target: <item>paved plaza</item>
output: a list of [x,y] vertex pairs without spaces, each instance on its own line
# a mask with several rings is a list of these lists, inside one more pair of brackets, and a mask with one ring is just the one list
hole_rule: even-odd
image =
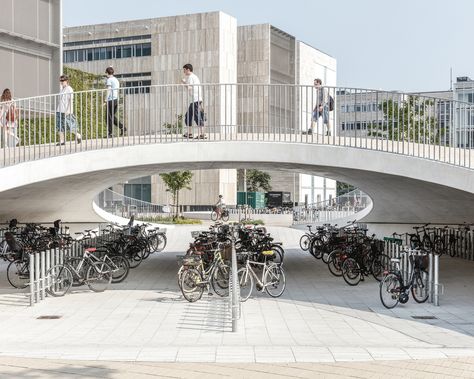
[[[50,298],[30,308],[25,294],[11,289],[5,277],[5,264],[0,265],[0,358],[0,373],[5,372],[9,363],[28,364],[38,358],[67,361],[91,361],[176,362],[229,363],[256,363],[255,367],[273,367],[273,363],[283,364],[318,363],[323,367],[353,367],[326,365],[349,361],[365,362],[431,359],[449,362],[461,358],[472,368],[474,353],[474,299],[472,294],[474,262],[448,258],[441,258],[440,281],[446,286],[438,307],[428,304],[417,304],[413,300],[392,310],[384,309],[378,297],[378,283],[369,278],[356,287],[348,287],[344,281],[331,275],[326,266],[298,248],[300,231],[280,227],[268,228],[276,240],[283,241],[287,254],[284,262],[287,279],[287,290],[280,299],[274,299],[259,293],[242,305],[242,315],[237,333],[232,333],[229,310],[226,300],[206,294],[198,303],[188,303],[180,295],[176,280],[176,254],[182,254],[191,239],[190,232],[197,226],[180,226],[168,231],[169,244],[164,252],[153,255],[130,273],[126,281],[103,293],[93,293],[85,288],[79,288],[62,298]],[[49,315],[60,316],[59,320],[37,319]],[[154,367],[138,364],[130,367]],[[106,370],[107,363],[99,363]],[[414,319],[421,316],[432,319]],[[366,367],[383,367],[378,364]]]

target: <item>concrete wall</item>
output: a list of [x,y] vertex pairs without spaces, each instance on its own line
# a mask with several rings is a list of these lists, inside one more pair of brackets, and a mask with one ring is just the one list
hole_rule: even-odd
[[59,88],[58,79],[61,72],[62,51],[61,42],[62,37],[61,28],[61,0],[2,0],[0,15],[0,89],[11,88],[14,97],[18,98],[57,93]]

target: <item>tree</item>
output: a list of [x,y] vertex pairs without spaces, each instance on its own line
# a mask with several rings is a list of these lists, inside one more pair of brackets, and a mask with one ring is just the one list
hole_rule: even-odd
[[368,135],[396,141],[406,141],[422,143],[439,143],[441,137],[444,133],[444,130],[438,128],[438,124],[434,116],[434,104],[433,100],[427,99],[422,99],[418,96],[408,96],[407,100],[397,101],[391,99],[383,101],[379,106],[379,110],[383,112],[384,118],[384,122],[377,124],[370,124],[368,127]]
[[343,195],[356,189],[356,187],[346,183],[337,181],[337,188],[336,195],[339,196]]
[[266,172],[260,171],[255,169],[247,170],[247,191],[253,192],[257,192],[261,189],[266,192],[270,191],[272,188],[270,184],[271,179],[271,175]]
[[191,171],[185,170],[187,171],[178,171],[167,173],[159,174],[165,184],[167,191],[171,192],[172,196],[173,205],[175,209],[175,215],[172,217],[176,219],[179,215],[179,191],[182,189],[186,189],[191,190],[190,186],[192,179],[193,175]]

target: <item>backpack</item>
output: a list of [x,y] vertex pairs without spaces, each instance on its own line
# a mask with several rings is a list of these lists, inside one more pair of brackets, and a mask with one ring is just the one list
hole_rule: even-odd
[[333,111],[334,109],[334,101],[333,97],[329,95],[329,111]]

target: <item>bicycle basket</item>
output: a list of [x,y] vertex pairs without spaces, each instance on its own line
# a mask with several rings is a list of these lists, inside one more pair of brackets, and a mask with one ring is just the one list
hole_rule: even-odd
[[197,266],[199,265],[201,261],[200,257],[190,256],[188,257],[184,257],[182,260],[182,265],[185,266]]

